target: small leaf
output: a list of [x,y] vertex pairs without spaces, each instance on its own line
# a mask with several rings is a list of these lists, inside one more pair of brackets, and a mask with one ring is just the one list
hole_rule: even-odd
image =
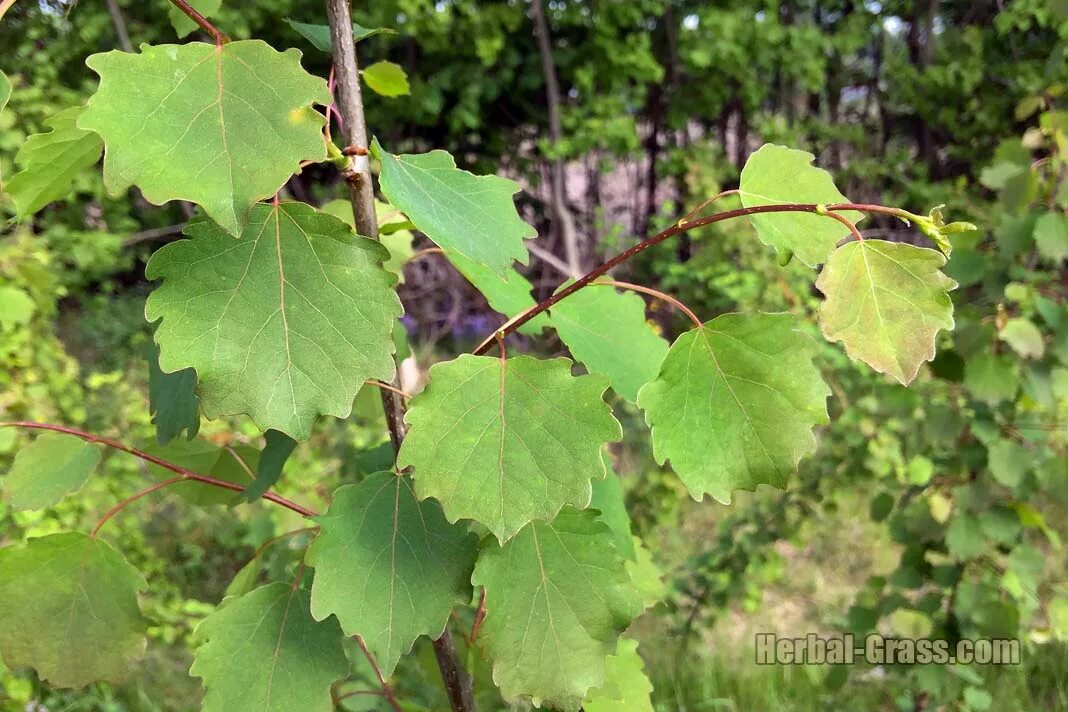
[[469,517],[490,529],[503,543],[531,520],[551,520],[565,503],[585,507],[591,499],[590,480],[605,476],[601,450],[607,442],[621,439],[621,427],[602,398],[608,382],[599,375],[572,377],[569,359],[541,360],[522,355],[502,361],[496,357],[463,355],[453,360],[431,366],[428,387],[411,401],[405,420],[412,426],[398,455],[398,468],[411,467],[420,498],[437,497],[450,521]]
[[1060,262],[1068,258],[1068,217],[1060,213],[1054,212],[1047,212],[1037,219],[1034,230],[1034,238],[1040,255],[1054,262]]
[[371,89],[380,95],[391,98],[411,94],[407,76],[403,68],[394,63],[386,61],[379,61],[362,70],[361,74],[364,80]]
[[[815,156],[807,152],[772,144],[766,144],[750,156],[742,170],[739,191],[744,207],[793,203],[809,203],[827,205],[849,202],[835,186],[829,173],[812,165]],[[849,235],[848,228],[831,218],[811,213],[795,212],[750,215],[751,220],[761,241],[776,248],[781,253],[788,251],[794,253],[805,264],[812,267],[825,262],[839,240]],[[847,211],[837,213],[855,224],[864,217],[858,212]]]
[[408,478],[385,471],[367,477],[362,483],[338,488],[328,512],[320,518],[321,532],[308,550],[307,562],[316,569],[312,589],[312,613],[317,619],[336,614],[347,635],[361,635],[387,678],[420,635],[439,637],[454,607],[471,601],[470,575],[474,564],[477,539],[463,526],[448,523],[435,500],[417,501]]
[[655,459],[661,464],[668,460],[694,498],[701,500],[706,492],[722,503],[729,503],[734,489],[755,489],[760,483],[782,488],[802,457],[816,449],[812,426],[828,422],[825,401],[830,392],[811,360],[816,344],[796,328],[796,318],[787,314],[725,314],[683,334],[673,343],[656,379],[642,388],[637,401],[651,427]]
[[605,478],[592,481],[592,495],[589,508],[599,510],[598,520],[604,522],[612,532],[617,549],[625,559],[633,560],[635,556],[634,538],[632,535],[630,518],[625,505],[623,485],[619,477],[609,467]]
[[[283,19],[294,30],[306,39],[317,49],[328,54],[332,52],[332,43],[330,27],[324,24],[311,24],[296,21],[288,18]],[[359,42],[377,34],[396,34],[396,30],[384,27],[374,28],[367,28],[353,22],[353,37],[355,42]]]
[[1014,399],[1019,386],[1019,377],[1012,359],[985,353],[980,353],[965,362],[964,387],[978,400],[994,405],[1002,401]]
[[1016,317],[1008,320],[999,332],[999,338],[1009,344],[1018,355],[1026,359],[1041,359],[1045,351],[1045,345],[1042,333],[1034,323],[1026,318]]
[[330,104],[331,96],[323,79],[307,74],[300,66],[298,50],[279,53],[260,40],[245,40],[218,46],[197,42],[181,45],[142,46],[140,54],[115,51],[90,56],[85,63],[101,76],[100,85],[77,125],[98,132],[105,142],[104,181],[113,196],[136,184],[150,202],[161,204],[171,200],[187,200],[200,204],[228,233],[239,235],[255,202],[275,194],[305,160],[322,161],[326,153],[322,132],[325,117],[311,109],[311,103]]
[[6,106],[10,98],[12,91],[12,86],[10,80],[4,72],[0,71],[0,112],[2,112]]
[[584,712],[654,712],[650,697],[653,687],[644,671],[644,663],[637,651],[638,644],[636,640],[620,637],[615,654],[608,656],[605,662],[606,677],[604,685],[589,692],[583,705]]
[[629,401],[634,402],[641,387],[655,378],[669,347],[667,342],[653,331],[646,319],[646,308],[644,300],[636,294],[620,292],[611,287],[590,285],[564,299],[551,308],[552,323],[561,339],[568,347],[575,359],[584,364],[591,373],[600,373],[608,376],[614,390]]
[[316,622],[311,616],[309,592],[299,587],[279,582],[261,587],[239,598],[231,599],[199,624],[193,633],[198,646],[190,674],[203,679],[206,691],[203,707],[204,712],[242,712],[246,710],[260,712],[331,712],[334,708],[331,692],[332,684],[347,675],[350,667],[342,646],[343,634],[335,619]]
[[[533,287],[525,277],[512,268],[507,269],[503,278],[490,269],[454,251],[445,251],[445,256],[454,267],[485,297],[491,308],[509,318],[516,316],[536,304],[531,292]],[[550,324],[546,313],[541,313],[518,328],[519,333],[537,335]]]
[[66,495],[79,489],[84,485],[93,469],[100,463],[101,455],[98,448],[75,436],[57,433],[47,433],[38,437],[31,444],[17,451],[12,468],[2,482],[3,497],[14,510],[36,510],[51,507],[59,503]]
[[12,331],[17,327],[27,324],[33,316],[36,306],[32,298],[19,288],[11,286],[0,286],[0,329],[7,331]]
[[565,508],[552,523],[533,522],[502,547],[489,540],[480,556],[471,581],[486,588],[487,612],[480,639],[488,656],[493,662],[493,676],[506,700],[529,695],[535,704],[577,710],[589,689],[605,683],[605,658],[616,649],[618,636],[642,610],[642,603],[631,583],[607,527],[590,513]]
[[97,681],[119,682],[127,675],[133,663],[144,651],[147,624],[138,607],[138,593],[148,586],[143,576],[106,542],[80,533],[62,533],[28,540],[25,544],[0,549],[0,637],[0,654],[9,667],[32,666],[41,678],[56,687],[78,688]]
[[301,203],[256,206],[241,240],[233,240],[224,230],[204,219],[191,221],[185,232],[191,239],[171,243],[155,253],[146,267],[147,278],[165,280],[148,298],[145,311],[150,322],[163,318],[155,337],[161,348],[160,364],[164,371],[196,368],[204,412],[209,418],[246,412],[261,428],[278,430],[298,440],[306,439],[317,414],[348,417],[357,391],[366,379],[392,380],[394,369],[390,331],[402,308],[392,285],[394,279],[379,266],[387,251],[370,239],[355,236],[345,223]]
[[[260,453],[253,448],[241,445],[222,447],[200,438],[191,440],[174,440],[163,446],[149,445],[143,448],[146,452],[166,461],[192,471],[246,487],[253,481]],[[242,501],[242,493],[192,481],[185,481],[168,487],[167,491],[180,496],[187,501],[198,506],[222,505],[233,506]],[[149,470],[157,479],[166,479],[174,476],[173,471],[150,463]]]
[[285,434],[275,430],[267,430],[265,434],[265,446],[260,456],[254,481],[247,487],[244,494],[246,501],[251,502],[263,496],[278,480],[281,475],[285,463],[297,445],[297,442]]
[[921,365],[935,356],[935,336],[940,329],[953,329],[953,306],[948,293],[958,285],[938,270],[945,264],[945,257],[939,252],[906,244],[869,239],[847,243],[834,251],[817,280],[816,287],[827,297],[820,308],[820,322],[824,336],[831,342],[842,341],[850,358],[862,360],[877,371],[889,374],[905,386],[914,379]]
[[197,381],[195,369],[188,368],[171,373],[163,372],[159,366],[159,347],[154,343],[149,343],[149,398],[152,421],[156,428],[157,442],[164,445],[185,431],[187,439],[192,439],[197,435],[200,425],[200,402],[196,392]]
[[[168,16],[173,27],[178,37],[183,38],[198,29],[198,25],[173,3],[169,3]],[[188,0],[190,6],[206,18],[214,16],[220,9],[223,0]]]
[[100,137],[94,132],[78,128],[75,124],[85,107],[75,107],[60,112],[45,122],[52,129],[48,132],[31,135],[14,158],[22,170],[11,178],[5,188],[14,201],[20,219],[25,219],[50,203],[63,197],[68,193],[76,176],[99,160],[103,147]]
[[447,152],[438,150],[423,154],[389,154],[374,140],[372,154],[381,161],[381,189],[393,205],[407,216],[415,226],[445,251],[457,253],[505,277],[514,260],[525,264],[529,256],[522,240],[536,236],[536,231],[519,217],[512,196],[521,189],[516,182],[493,175],[479,176],[456,168],[453,158]]

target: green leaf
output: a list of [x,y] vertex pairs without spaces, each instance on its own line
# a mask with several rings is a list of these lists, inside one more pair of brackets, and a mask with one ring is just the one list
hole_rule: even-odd
[[1060,262],[1068,258],[1068,217],[1058,212],[1047,212],[1036,220],[1034,230],[1034,238],[1040,255],[1051,261]]
[[0,326],[3,330],[12,331],[17,327],[29,323],[36,308],[34,301],[26,292],[16,287],[8,286],[0,286]]
[[149,321],[163,320],[155,335],[161,347],[160,365],[166,372],[191,367],[197,369],[201,402],[208,418],[245,412],[263,429],[276,429],[298,440],[306,439],[317,414],[348,417],[357,391],[366,379],[391,380],[394,374],[392,325],[402,311],[391,276],[380,267],[387,251],[370,239],[355,236],[345,223],[298,202],[275,206],[261,205],[254,209],[242,238],[236,241],[211,221],[195,220],[185,228],[191,239],[169,244],[154,254],[146,268],[148,278],[165,280],[149,297],[145,309]]
[[456,168],[453,158],[447,152],[438,150],[423,154],[389,154],[375,139],[372,145],[372,154],[381,161],[380,187],[392,205],[407,215],[415,226],[445,251],[458,253],[505,278],[514,259],[525,264],[529,256],[522,240],[536,236],[536,231],[519,217],[512,196],[521,189],[516,182],[493,175],[479,176]]
[[192,439],[197,435],[200,425],[200,402],[196,392],[197,381],[195,369],[189,368],[167,374],[159,367],[159,347],[154,343],[149,343],[149,398],[152,421],[156,428],[157,442],[164,445],[185,431],[187,439]]
[[945,257],[937,251],[905,244],[868,239],[848,243],[832,252],[815,285],[826,297],[819,310],[822,333],[831,342],[843,341],[848,355],[855,360],[862,360],[877,371],[888,374],[906,386],[914,379],[922,363],[931,360],[935,354],[935,338],[938,330],[954,328],[953,305],[947,293],[958,285],[938,270],[945,264]]
[[654,712],[650,697],[653,687],[644,671],[644,663],[637,651],[638,644],[635,640],[620,637],[615,654],[607,657],[605,663],[605,684],[589,692],[583,705],[584,712]]
[[[169,3],[168,16],[173,27],[178,37],[183,38],[198,29],[198,25],[173,3]],[[223,0],[188,0],[190,6],[206,18],[214,16],[220,9]]]
[[[815,156],[807,152],[772,144],[766,144],[750,156],[741,174],[739,192],[744,207],[793,203],[810,203],[826,205],[849,202],[835,186],[829,173],[812,165]],[[808,266],[813,267],[824,262],[839,240],[849,235],[848,228],[831,218],[811,213],[793,212],[752,214],[750,218],[762,243],[775,247],[779,253],[792,252]],[[860,213],[849,211],[837,213],[855,224],[864,217]]]
[[265,434],[265,446],[260,456],[254,481],[247,487],[244,494],[246,501],[251,502],[259,498],[278,481],[286,461],[297,445],[297,442],[285,434],[275,430],[267,430]]
[[652,554],[639,537],[633,536],[631,545],[635,552],[633,560],[626,560],[625,567],[632,583],[639,592],[645,607],[650,607],[663,600],[667,593],[661,572],[654,562]]
[[1005,486],[1011,488],[1017,487],[1024,478],[1033,460],[1028,450],[1014,441],[1005,439],[999,439],[988,448],[988,463],[990,472],[996,481]]
[[12,468],[2,482],[3,498],[14,510],[35,510],[51,507],[59,503],[66,495],[79,489],[84,485],[93,469],[100,463],[101,455],[98,448],[75,436],[57,433],[47,433],[38,437],[31,444],[17,451]]
[[612,532],[617,549],[625,559],[633,560],[636,555],[629,514],[626,510],[622,480],[607,466],[608,471],[605,478],[592,481],[592,495],[589,508],[599,510],[598,520],[604,522]]
[[117,682],[127,675],[133,663],[144,651],[147,622],[138,608],[138,593],[148,586],[143,576],[106,542],[80,533],[62,533],[29,540],[24,544],[0,549],[0,626],[0,654],[9,667],[32,666],[41,678],[56,687],[78,688],[97,681]]
[[190,674],[203,679],[206,692],[203,705],[205,712],[240,712],[245,710],[261,712],[331,712],[334,708],[330,686],[349,673],[349,664],[342,646],[343,634],[336,620],[317,621],[311,617],[309,592],[297,586],[279,582],[261,587],[239,598],[231,599],[197,626],[193,636],[198,645]]
[[30,135],[15,157],[16,162],[22,169],[7,182],[5,189],[11,196],[15,204],[19,219],[25,219],[48,204],[65,196],[69,191],[76,176],[99,160],[103,147],[100,137],[94,132],[76,127],[76,121],[85,109],[81,107],[74,107],[60,112],[46,121],[51,131]]
[[949,555],[959,559],[968,559],[978,557],[986,551],[988,546],[978,521],[975,517],[969,514],[957,514],[952,519],[945,535],[945,542]]
[[481,553],[471,581],[487,590],[487,613],[479,639],[493,664],[493,678],[508,701],[524,694],[532,698],[534,704],[576,710],[589,690],[605,683],[606,657],[616,650],[618,636],[642,610],[642,602],[630,581],[606,524],[596,521],[593,513],[565,508],[552,523],[533,522],[502,547],[490,541]]
[[552,324],[575,358],[586,366],[589,371],[606,375],[617,393],[631,402],[636,401],[639,389],[655,378],[669,348],[668,343],[653,331],[646,319],[646,304],[638,294],[619,291],[611,287],[591,285],[563,299],[551,309]]
[[[149,445],[142,448],[147,452],[166,461],[192,471],[246,487],[253,481],[258,462],[259,452],[253,448],[241,445],[230,447],[221,447],[209,441],[200,438],[191,440],[174,440],[163,446]],[[242,501],[242,493],[188,480],[168,487],[168,491],[178,495],[187,501],[198,506],[221,505],[232,506]],[[157,479],[165,479],[175,476],[171,470],[155,465],[149,465],[149,470]]]
[[[532,285],[525,277],[512,268],[506,269],[504,279],[492,270],[454,251],[445,251],[444,255],[455,268],[483,295],[494,310],[510,318],[519,314],[536,304],[532,294]],[[517,331],[525,334],[536,335],[550,325],[547,313],[542,313],[522,325]]]
[[[324,24],[312,24],[295,21],[289,18],[283,19],[293,29],[307,40],[318,50],[329,54],[332,50],[332,43],[330,27]],[[396,30],[384,27],[374,28],[367,28],[353,22],[353,35],[355,43],[378,34],[396,34]]]
[[454,607],[471,601],[470,575],[475,561],[477,539],[463,526],[448,523],[438,503],[432,500],[417,501],[408,477],[380,471],[360,483],[338,489],[328,512],[320,518],[321,532],[308,550],[307,562],[316,569],[312,589],[312,613],[317,619],[336,614],[347,635],[361,635],[387,678],[420,635],[439,637]]
[[1018,355],[1026,359],[1041,359],[1045,351],[1045,345],[1043,335],[1036,325],[1028,319],[1020,317],[1008,319],[999,332],[999,338],[1009,344]]
[[412,467],[419,498],[437,497],[450,522],[467,517],[489,528],[502,543],[532,520],[551,520],[565,504],[587,507],[591,497],[590,481],[606,474],[600,451],[607,442],[620,440],[623,431],[601,396],[607,388],[607,379],[594,375],[573,377],[569,359],[540,360],[525,355],[502,360],[496,357],[462,355],[456,359],[431,366],[427,388],[412,400],[405,419],[411,427],[398,456],[398,468]]
[[993,405],[1005,400],[1013,399],[1019,387],[1019,377],[1012,360],[1006,357],[981,352],[965,362],[964,386],[976,399]]
[[671,347],[656,379],[642,388],[637,400],[652,430],[654,456],[661,465],[668,460],[696,500],[701,500],[706,492],[722,503],[729,503],[734,489],[754,489],[761,483],[783,488],[802,457],[816,449],[812,426],[828,422],[825,401],[830,392],[811,360],[816,344],[796,328],[796,318],[787,314],[725,314],[679,336]]
[[378,61],[360,72],[368,86],[379,95],[392,98],[411,94],[407,76],[403,68],[396,64],[388,61]]
[[0,71],[0,113],[5,108],[10,98],[12,91],[12,86],[10,80],[4,72]]
[[297,49],[279,53],[260,40],[246,40],[218,46],[198,42],[182,45],[142,46],[139,55],[117,51],[89,56],[86,64],[101,76],[100,85],[77,125],[100,133],[106,145],[104,178],[107,189],[116,195],[135,183],[151,203],[160,204],[172,200],[187,200],[200,204],[210,217],[235,236],[241,232],[255,201],[274,195],[305,160],[320,161],[325,158],[325,143],[321,133],[325,118],[310,107],[312,103],[328,104],[332,99],[324,81],[307,73],[301,68]]

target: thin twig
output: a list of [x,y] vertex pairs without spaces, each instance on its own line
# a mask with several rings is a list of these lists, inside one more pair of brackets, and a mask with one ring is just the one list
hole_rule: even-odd
[[[841,216],[837,216],[831,211],[846,210],[882,212],[899,216],[902,211],[881,206],[862,204],[838,204],[825,206],[817,204],[775,204],[740,208],[689,221],[680,221],[657,234],[618,254],[587,273],[568,286],[562,288],[546,299],[512,318],[497,330],[508,335],[538,315],[546,311],[563,299],[578,291],[636,255],[676,235],[711,224],[735,218],[757,214],[783,212],[800,212],[817,214],[838,220]],[[495,334],[490,334],[471,352],[476,355],[484,354],[495,341]]]
[[357,635],[353,637],[370,664],[374,672],[382,689],[382,695],[390,705],[397,712],[403,712],[395,696],[391,687],[384,677],[379,666],[369,650],[366,644],[361,636]]
[[714,196],[703,201],[683,216],[680,221],[687,222],[706,207],[724,197],[735,195],[740,195],[741,191],[737,189],[734,189],[721,192]]
[[111,507],[99,520],[91,532],[90,536],[95,538],[100,530],[107,521],[124,508],[130,504],[150,494],[173,484],[186,480],[186,476],[178,475],[163,481],[159,482],[136,493],[120,501]]
[[476,609],[470,634],[468,637],[468,644],[473,646],[476,643],[479,632],[487,612],[487,600],[486,589],[482,587],[478,605]]
[[648,287],[632,283],[613,280],[601,280],[591,284],[591,286],[605,285],[649,295],[661,300],[673,306],[684,314],[699,328],[703,327],[703,323],[695,313],[680,300],[664,292]]
[[[176,473],[186,479],[237,492],[244,492],[246,488],[238,484],[201,474],[187,469],[116,440],[96,435],[70,427],[29,421],[12,421],[10,422],[0,422],[0,427],[16,427],[51,431],[76,436],[90,443],[97,443],[127,453]],[[262,498],[288,509],[305,517],[314,518],[318,516],[315,511],[272,492],[266,492]]]
[[231,41],[229,37],[212,24],[209,20],[184,0],[171,0],[172,4],[185,14],[206,32],[213,37],[217,45],[222,45]]
[[392,385],[376,379],[367,379],[364,383],[399,395],[409,401],[413,396],[405,391]]

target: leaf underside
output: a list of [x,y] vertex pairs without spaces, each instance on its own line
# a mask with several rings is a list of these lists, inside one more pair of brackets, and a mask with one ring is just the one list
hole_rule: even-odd
[[958,285],[938,270],[946,263],[940,252],[907,244],[868,239],[847,243],[833,252],[815,284],[826,298],[819,310],[822,332],[829,341],[843,343],[849,356],[863,361],[877,371],[888,374],[906,386],[914,379],[921,365],[934,357],[936,332],[954,327],[952,300],[947,293]]
[[802,457],[816,449],[812,427],[828,421],[825,401],[830,392],[811,360],[816,344],[798,329],[796,317],[788,314],[725,314],[679,336],[666,357],[657,378],[640,391],[638,401],[651,428],[655,459],[661,463],[668,460],[696,500],[708,493],[720,502],[729,503],[734,489],[755,489],[760,483],[782,488]]

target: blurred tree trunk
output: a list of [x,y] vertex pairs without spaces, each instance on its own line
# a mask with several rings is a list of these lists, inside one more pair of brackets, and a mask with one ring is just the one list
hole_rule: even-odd
[[[558,157],[551,159],[550,187],[554,229],[564,246],[565,259],[571,271],[575,273],[581,273],[581,260],[578,236],[573,217],[567,204],[566,178],[564,161]],[[541,0],[531,0],[531,11],[546,88],[547,106],[549,121],[550,139],[555,146],[562,140],[562,130],[560,118],[561,97],[555,68],[549,31]]]
[[[911,63],[920,73],[924,72],[930,63],[933,25],[938,9],[938,0],[915,0],[909,20],[909,28],[906,38],[906,42]],[[939,164],[933,135],[930,127],[922,116],[916,115],[914,119],[913,135],[916,145],[918,158],[927,164],[929,173],[932,178],[938,178],[941,172]]]

